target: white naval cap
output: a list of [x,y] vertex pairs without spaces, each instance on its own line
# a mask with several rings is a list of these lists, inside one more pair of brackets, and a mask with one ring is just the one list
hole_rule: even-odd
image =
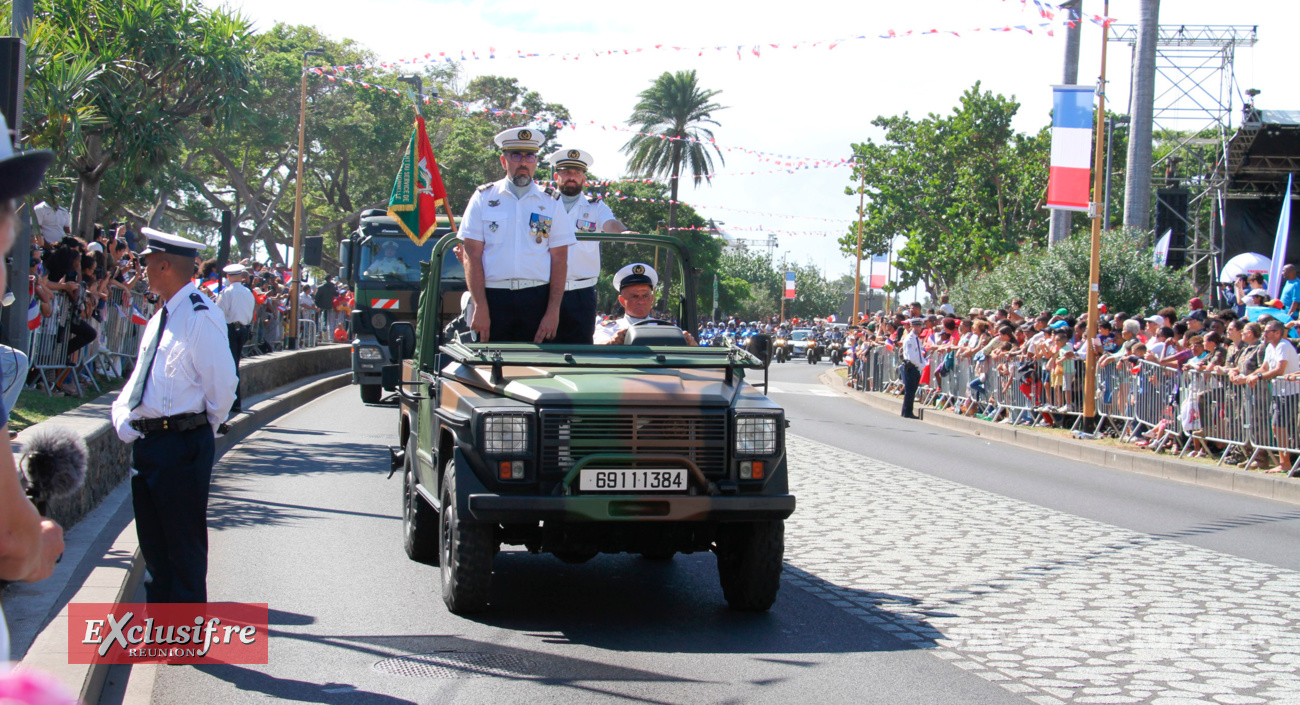
[[523,128],[511,128],[497,134],[493,140],[502,151],[537,152],[540,148],[543,136],[541,132],[531,128],[521,127]]
[[176,235],[163,232],[147,227],[143,227],[140,232],[146,237],[148,242],[147,247],[139,254],[144,255],[155,253],[194,257],[207,246],[202,243],[196,242]]
[[246,273],[247,269],[245,265],[238,263],[235,263],[224,266],[223,272],[228,275],[241,275]]
[[620,293],[624,287],[636,284],[647,284],[653,288],[657,286],[658,280],[657,272],[649,265],[642,263],[633,263],[622,268],[614,275],[613,280],[614,288]]
[[591,154],[584,150],[572,148],[562,148],[546,157],[550,164],[556,169],[567,168],[579,168],[585,170],[589,170],[594,160]]

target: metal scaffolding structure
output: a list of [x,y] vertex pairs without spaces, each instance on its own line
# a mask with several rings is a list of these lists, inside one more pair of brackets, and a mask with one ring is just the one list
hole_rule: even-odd
[[[1227,175],[1221,168],[1233,134],[1234,103],[1246,103],[1233,68],[1238,47],[1252,48],[1257,42],[1257,26],[1212,25],[1161,25],[1158,30],[1152,137],[1155,144],[1152,181],[1159,210],[1181,212],[1179,200],[1186,198],[1186,217],[1178,216],[1187,229],[1183,263],[1199,290],[1204,276],[1216,271],[1220,254],[1217,212],[1227,185]],[[1110,41],[1127,43],[1135,52],[1138,32],[1137,25],[1112,25]]]

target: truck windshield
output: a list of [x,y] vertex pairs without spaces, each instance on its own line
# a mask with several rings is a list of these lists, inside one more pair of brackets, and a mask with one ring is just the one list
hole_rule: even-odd
[[429,243],[422,248],[405,236],[397,237],[371,237],[360,246],[359,267],[361,281],[412,282],[418,282],[420,277],[419,261],[428,258]]

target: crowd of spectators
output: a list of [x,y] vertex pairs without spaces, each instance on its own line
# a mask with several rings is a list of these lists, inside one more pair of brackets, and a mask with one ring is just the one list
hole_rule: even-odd
[[[1279,445],[1294,445],[1300,409],[1290,402],[1300,400],[1300,383],[1276,385],[1300,379],[1299,324],[1293,313],[1300,310],[1300,280],[1289,266],[1279,299],[1267,295],[1262,276],[1242,277],[1227,298],[1229,306],[1216,311],[1207,308],[1201,298],[1191,298],[1181,310],[1169,306],[1145,313],[1109,312],[1103,305],[1098,311],[1097,336],[1087,339],[1087,315],[1065,309],[1033,313],[1025,310],[1024,301],[1017,299],[1004,308],[990,310],[973,308],[965,316],[937,307],[924,311],[918,302],[892,315],[878,314],[865,317],[849,334],[858,360],[863,362],[870,347],[898,350],[912,320],[921,319],[920,336],[934,376],[944,375],[957,361],[968,360],[996,367],[1001,384],[1016,385],[1034,401],[1030,412],[993,419],[1000,422],[1072,427],[1081,411],[1083,368],[1089,345],[1097,352],[1099,369],[1136,370],[1139,365],[1220,376],[1225,384],[1254,387],[1263,383],[1274,384],[1267,417]],[[1193,455],[1208,456],[1230,451],[1229,460],[1244,468],[1254,454],[1250,467],[1274,472],[1292,473],[1292,458],[1289,452],[1253,453],[1250,448],[1228,448],[1197,437],[1193,431],[1187,439]],[[971,380],[969,392],[956,410],[971,416],[988,410],[980,398],[987,393],[982,376]],[[1197,405],[1206,403],[1194,394],[1182,395],[1183,428],[1196,428]],[[1138,443],[1158,451],[1163,429],[1156,429]]]

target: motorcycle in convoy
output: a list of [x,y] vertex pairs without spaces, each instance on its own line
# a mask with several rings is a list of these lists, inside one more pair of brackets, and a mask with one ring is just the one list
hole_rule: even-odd
[[784,334],[780,334],[774,341],[773,355],[775,360],[780,363],[784,363],[789,361],[791,356],[788,341]]
[[839,365],[843,358],[842,342],[838,340],[834,340],[829,343],[828,348],[828,356],[833,366],[834,365]]
[[820,362],[823,350],[823,345],[820,338],[811,338],[805,350],[805,354],[808,364],[815,364]]

